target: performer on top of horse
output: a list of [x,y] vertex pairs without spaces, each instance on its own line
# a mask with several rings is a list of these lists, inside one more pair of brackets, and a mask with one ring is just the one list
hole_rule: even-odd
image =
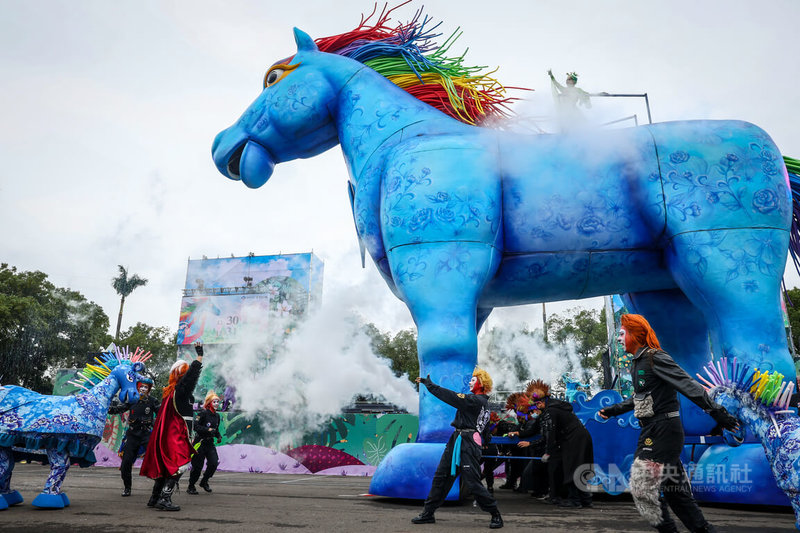
[[213,492],[208,483],[215,472],[219,463],[219,460],[214,441],[220,442],[222,437],[219,431],[220,417],[217,411],[220,405],[220,399],[214,391],[209,391],[205,398],[202,409],[197,415],[194,423],[195,435],[193,442],[196,452],[191,461],[192,465],[187,493],[191,495],[198,495],[195,484],[200,477],[204,462],[206,462],[206,469],[202,479],[199,484],[206,492]]
[[194,389],[198,381],[202,367],[203,347],[199,342],[194,345],[198,357],[190,364],[182,360],[177,361],[170,370],[169,382],[163,391],[161,408],[158,414],[150,443],[139,474],[155,480],[152,494],[146,506],[169,511],[179,511],[180,507],[172,503],[171,498],[180,478],[188,467],[193,451],[190,441],[191,422],[193,418]]
[[657,531],[670,533],[679,531],[668,510],[668,505],[691,532],[714,532],[714,528],[705,518],[693,497],[690,484],[680,460],[680,454],[684,445],[684,432],[680,417],[678,391],[705,411],[723,428],[733,430],[738,429],[738,422],[725,408],[712,401],[701,385],[691,378],[661,347],[654,331],[642,315],[626,314],[621,317],[619,342],[623,343],[627,352],[635,354],[632,364],[634,395],[621,402],[599,410],[601,418],[620,415],[633,409],[642,427],[630,476],[631,493],[638,511]]
[[424,384],[433,396],[457,409],[452,425],[455,429],[447,443],[434,476],[429,494],[424,504],[423,512],[411,522],[416,524],[435,523],[434,511],[444,502],[459,472],[466,492],[471,492],[481,509],[491,513],[490,529],[503,528],[503,522],[495,500],[481,482],[480,464],[482,452],[481,434],[489,421],[488,394],[492,388],[492,379],[486,371],[476,368],[470,383],[471,394],[458,393],[439,386],[432,382],[429,375],[425,378],[416,377],[416,382]]
[[153,379],[144,376],[137,384],[137,389],[139,393],[139,400],[135,403],[119,403],[109,408],[109,414],[120,414],[130,411],[128,422],[129,426],[120,447],[122,459],[120,470],[124,488],[121,495],[125,497],[130,496],[132,483],[132,467],[137,458],[143,456],[146,450],[156,414],[160,406],[160,402],[150,395],[153,385]]
[[585,91],[577,87],[578,77],[577,73],[571,72],[566,75],[565,85],[560,84],[552,74],[552,70],[548,70],[547,73],[551,80],[551,88],[554,99],[557,105],[558,116],[562,131],[564,131],[578,127],[586,122],[585,118],[578,108],[581,105],[588,109],[592,107],[590,97],[596,95]]

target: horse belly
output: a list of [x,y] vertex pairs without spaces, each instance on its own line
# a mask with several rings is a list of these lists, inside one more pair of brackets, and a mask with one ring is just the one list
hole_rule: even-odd
[[676,287],[675,281],[667,270],[662,252],[658,250],[641,250],[637,251],[605,251],[547,252],[520,254],[505,254],[494,278],[488,283],[479,300],[479,307],[501,307],[562,300],[577,299],[613,294],[670,289]]
[[648,176],[659,170],[651,136],[642,130],[618,130],[602,134],[554,135],[510,138],[502,145],[504,244],[505,252],[518,253],[575,251],[652,249],[663,229],[663,217],[649,219],[639,200],[641,183],[646,182]]

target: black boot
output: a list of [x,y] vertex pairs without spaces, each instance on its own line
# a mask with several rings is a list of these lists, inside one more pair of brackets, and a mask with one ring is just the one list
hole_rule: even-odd
[[658,526],[655,526],[657,531],[660,533],[678,533],[679,531],[674,521],[670,520],[669,522],[665,522]]
[[178,482],[177,477],[171,477],[166,482],[155,507],[160,510],[171,511],[179,511],[180,507],[172,503],[171,498],[176,488],[177,482]]
[[209,493],[213,492],[208,483],[208,479],[204,479],[200,481],[199,485],[204,491]]
[[192,495],[197,495],[199,494],[194,485],[190,483],[187,488],[187,494]]
[[425,511],[423,511],[420,515],[412,519],[412,523],[417,524],[422,524],[435,523],[435,518],[433,513]]
[[148,507],[155,507],[165,483],[165,478],[160,478],[155,480],[154,485],[151,496],[147,504]]
[[503,527],[504,523],[500,514],[498,510],[494,510],[492,514],[489,526],[490,529],[498,529]]
[[131,494],[131,487],[129,486],[125,486],[121,495],[123,497],[129,497]]

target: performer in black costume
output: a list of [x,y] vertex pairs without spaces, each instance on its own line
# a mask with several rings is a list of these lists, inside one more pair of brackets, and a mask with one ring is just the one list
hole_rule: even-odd
[[[541,412],[538,408],[528,409],[528,419],[515,431],[508,433],[509,436],[517,436],[522,439],[526,439],[539,436],[540,438],[531,441],[527,440],[522,440],[516,445],[527,450],[528,456],[535,458],[526,462],[520,480],[519,492],[532,491],[532,496],[542,499],[548,496],[549,486],[548,465],[537,458],[541,457],[546,454],[545,438],[541,437],[542,432],[541,423]],[[555,503],[561,502],[558,498],[551,495],[548,502]]]
[[206,492],[213,492],[208,483],[215,472],[219,463],[219,459],[214,441],[221,442],[221,435],[219,431],[220,416],[216,411],[220,404],[220,399],[213,390],[206,395],[202,409],[197,415],[194,422],[195,435],[193,444],[196,450],[195,454],[192,458],[192,468],[189,479],[187,493],[191,495],[198,495],[195,484],[200,477],[204,462],[206,462],[206,469],[199,484]]
[[[558,506],[576,508],[592,508],[591,494],[584,490],[586,486],[582,482],[580,488],[575,482],[592,478],[593,456],[593,446],[590,434],[574,413],[571,403],[550,397],[549,386],[539,379],[529,383],[526,393],[530,396],[542,413],[540,418],[546,453],[541,457],[544,462],[559,456],[561,476],[555,475],[550,481],[557,487],[566,487],[567,498],[560,502]],[[558,473],[559,469],[555,468],[553,472]]]
[[480,369],[476,369],[470,382],[471,394],[458,393],[434,384],[429,377],[416,379],[417,383],[423,383],[431,394],[457,409],[455,417],[452,424],[456,428],[447,443],[434,476],[429,494],[424,504],[423,512],[411,521],[416,524],[435,523],[434,512],[444,501],[456,478],[460,472],[463,489],[471,493],[482,510],[491,513],[490,529],[503,528],[503,522],[495,500],[481,482],[480,462],[481,458],[481,434],[489,421],[488,394],[492,387],[492,381],[488,373]]
[[634,354],[631,373],[635,394],[624,401],[600,410],[599,415],[603,418],[620,415],[633,409],[641,425],[641,429],[630,477],[631,493],[639,514],[660,532],[673,533],[679,531],[668,510],[668,506],[691,532],[714,532],[715,528],[706,520],[693,497],[690,484],[680,460],[680,454],[684,445],[684,435],[679,409],[678,392],[706,411],[721,427],[732,430],[738,429],[738,421],[721,406],[711,401],[702,386],[694,380],[661,348],[655,333],[645,318],[640,315],[622,314],[619,342],[624,344],[626,352]]
[[147,376],[137,383],[137,387],[139,394],[139,400],[136,404],[124,403],[112,404],[109,410],[109,414],[120,414],[130,411],[128,422],[129,426],[121,446],[121,461],[120,470],[124,488],[121,496],[127,497],[131,495],[132,479],[132,467],[137,458],[144,455],[153,426],[153,422],[160,406],[158,401],[150,395],[153,385],[153,380]]

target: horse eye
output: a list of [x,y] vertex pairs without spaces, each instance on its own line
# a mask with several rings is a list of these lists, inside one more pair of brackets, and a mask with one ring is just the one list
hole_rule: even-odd
[[133,375],[129,373],[126,377],[129,382],[133,382],[134,380],[134,379]]
[[286,70],[280,68],[276,68],[269,71],[266,76],[264,84],[265,88],[270,86],[274,84],[281,79]]

